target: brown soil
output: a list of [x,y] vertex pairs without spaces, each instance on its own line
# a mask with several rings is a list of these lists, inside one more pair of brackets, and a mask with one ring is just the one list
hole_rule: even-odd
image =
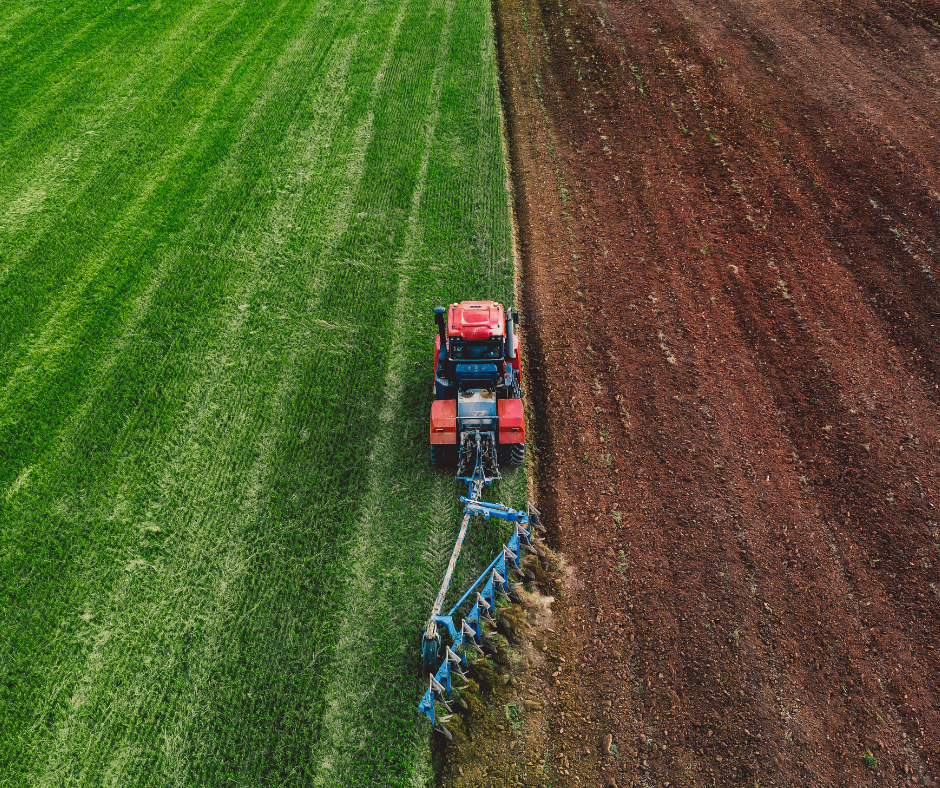
[[551,652],[549,640],[552,634],[552,598],[541,595],[537,586],[550,584],[552,580],[539,571],[540,583],[532,584],[524,595],[527,604],[504,608],[499,617],[499,630],[505,637],[495,642],[495,652],[469,670],[472,682],[460,696],[465,708],[461,709],[456,702],[452,705],[458,715],[447,724],[453,735],[451,743],[435,737],[441,753],[439,784],[445,788],[474,788],[485,785],[499,786],[518,785],[543,786],[551,781],[552,764],[545,759],[551,750],[542,674],[548,665],[545,655]]
[[542,757],[551,765],[550,777],[482,775],[474,784],[629,785],[931,785],[940,775],[940,544],[938,536],[940,360],[940,4],[934,1],[678,0],[495,0],[522,248],[530,391],[538,420],[536,475],[551,542],[573,568],[544,590],[558,597],[548,662],[534,668],[529,687],[547,700]]

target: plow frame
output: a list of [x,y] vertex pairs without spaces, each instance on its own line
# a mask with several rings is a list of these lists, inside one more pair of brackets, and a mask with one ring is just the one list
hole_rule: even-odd
[[[517,593],[522,584],[509,582],[509,570],[523,576],[527,572],[521,565],[524,552],[540,555],[539,540],[533,538],[532,528],[542,529],[538,510],[528,504],[525,511],[481,500],[483,488],[500,478],[496,458],[496,435],[492,432],[482,433],[478,431],[462,435],[457,479],[468,484],[470,494],[459,499],[464,505],[463,517],[443,581],[434,603],[422,640],[423,673],[429,677],[429,685],[418,705],[418,710],[427,716],[434,730],[451,739],[451,734],[443,724],[451,717],[447,696],[452,692],[452,674],[466,681],[466,675],[460,670],[467,665],[467,650],[472,649],[482,655],[481,643],[488,633],[484,628],[485,623],[496,624],[491,615],[496,610],[498,597],[510,601]],[[487,567],[446,614],[441,612],[472,516],[482,516],[486,521],[493,517],[515,523],[513,535]],[[435,670],[440,654],[442,626],[447,630],[452,643],[444,646],[443,663]],[[457,627],[455,613],[472,597],[475,603]],[[439,715],[434,707],[438,702],[447,710],[447,714]],[[468,474],[471,456],[473,460],[473,470]]]

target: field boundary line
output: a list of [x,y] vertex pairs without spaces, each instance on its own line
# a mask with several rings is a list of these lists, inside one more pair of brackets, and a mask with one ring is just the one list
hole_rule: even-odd
[[[495,77],[501,146],[503,157],[507,198],[507,209],[510,227],[510,239],[513,269],[512,281],[514,306],[520,309],[523,305],[523,282],[524,270],[521,239],[517,211],[520,196],[516,188],[511,139],[510,121],[506,109],[509,102],[508,85],[503,78],[503,53],[497,21],[496,1],[491,0],[488,8],[491,33],[492,54],[495,65]],[[539,504],[538,487],[533,480],[532,463],[537,457],[533,440],[526,440],[530,459],[524,468],[528,501],[538,508]],[[532,436],[538,433],[538,426],[534,408],[530,408],[531,403],[527,378],[527,353],[520,358],[523,387],[523,401]],[[519,334],[522,347],[526,347],[525,319],[515,325],[515,331]]]

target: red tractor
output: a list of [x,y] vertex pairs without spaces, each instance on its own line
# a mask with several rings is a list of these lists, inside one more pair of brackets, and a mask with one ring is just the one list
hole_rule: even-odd
[[[490,453],[494,447],[499,466],[518,466],[523,464],[525,456],[525,431],[520,372],[520,342],[513,329],[519,314],[494,301],[465,301],[458,304],[435,308],[435,319],[438,329],[435,345],[434,378],[435,400],[432,404],[430,426],[430,463],[436,467],[472,466],[475,454],[471,445],[485,445]],[[470,475],[459,471],[458,476]]]

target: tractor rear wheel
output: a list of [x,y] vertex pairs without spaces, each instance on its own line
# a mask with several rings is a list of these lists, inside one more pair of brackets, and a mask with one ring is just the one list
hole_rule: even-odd
[[507,444],[498,446],[497,452],[499,465],[503,467],[516,467],[524,465],[525,457],[525,443],[518,444]]
[[452,445],[430,444],[430,462],[432,467],[441,468],[450,468],[456,465],[457,461],[457,447]]

